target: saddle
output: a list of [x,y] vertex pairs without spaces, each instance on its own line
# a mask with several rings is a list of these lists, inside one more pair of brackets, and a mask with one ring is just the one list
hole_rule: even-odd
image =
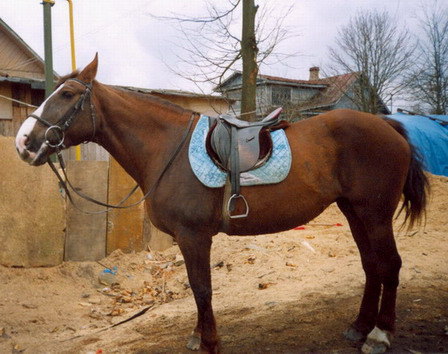
[[[279,107],[262,120],[257,122],[249,122],[237,119],[236,117],[228,115],[221,115],[218,117],[210,117],[209,120],[210,129],[207,135],[206,142],[206,148],[209,155],[218,166],[229,174],[231,186],[231,196],[227,204],[227,210],[230,218],[242,218],[247,217],[249,210],[248,204],[244,196],[240,195],[240,173],[250,171],[263,165],[269,158],[272,151],[273,145],[270,132],[279,129],[284,129],[290,125],[285,121],[280,121],[279,116],[283,109]],[[235,209],[236,201],[239,199],[243,200],[245,207],[245,212],[235,215],[231,214]]]

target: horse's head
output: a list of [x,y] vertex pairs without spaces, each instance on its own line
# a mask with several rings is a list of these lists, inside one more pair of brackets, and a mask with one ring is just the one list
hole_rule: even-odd
[[93,61],[79,73],[74,73],[66,78],[57,88],[24,122],[21,126],[16,137],[16,148],[21,158],[32,165],[38,166],[47,162],[49,155],[59,150],[93,139],[96,127],[95,116],[92,100],[92,85],[96,75],[98,63],[98,56],[96,55]]

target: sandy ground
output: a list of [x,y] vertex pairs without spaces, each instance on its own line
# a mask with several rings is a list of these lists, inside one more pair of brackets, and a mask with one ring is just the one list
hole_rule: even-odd
[[[52,268],[22,269],[0,267],[0,353],[184,353],[187,339],[196,319],[194,302],[179,249],[175,246],[162,253],[146,252],[127,254],[117,251],[99,262],[67,262]],[[269,235],[251,237],[215,236],[212,253],[213,301],[224,353],[247,353],[270,352],[280,353],[321,352],[347,353],[359,351],[359,345],[346,341],[341,333],[356,316],[362,292],[364,278],[358,254],[345,219],[334,205],[302,229]],[[397,223],[396,239],[403,263],[397,308],[397,331],[391,352],[448,352],[448,178],[431,176],[432,194],[425,226],[410,231],[398,230],[400,218]],[[103,269],[117,267],[116,275],[104,274]]]

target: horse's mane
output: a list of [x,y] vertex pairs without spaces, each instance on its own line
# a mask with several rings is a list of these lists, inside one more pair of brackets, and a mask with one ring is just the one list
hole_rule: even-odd
[[64,76],[60,77],[57,83],[56,84],[55,89],[56,89],[63,84],[69,79],[71,79],[75,78],[79,75],[79,71],[77,70],[76,70],[71,73]]

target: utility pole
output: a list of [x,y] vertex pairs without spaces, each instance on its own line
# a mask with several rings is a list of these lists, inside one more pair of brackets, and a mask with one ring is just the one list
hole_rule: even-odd
[[42,0],[43,9],[44,27],[44,39],[45,61],[45,97],[47,97],[53,92],[54,86],[53,61],[52,50],[52,37],[51,14],[51,8],[54,4],[54,0]]
[[[76,66],[75,46],[74,29],[73,5],[72,0],[67,0],[67,1],[69,5],[69,16],[70,32],[71,54],[71,65],[72,71],[75,71],[77,67]],[[78,145],[74,147],[75,155],[75,159],[76,161],[80,161],[82,156],[81,147],[82,146]]]

